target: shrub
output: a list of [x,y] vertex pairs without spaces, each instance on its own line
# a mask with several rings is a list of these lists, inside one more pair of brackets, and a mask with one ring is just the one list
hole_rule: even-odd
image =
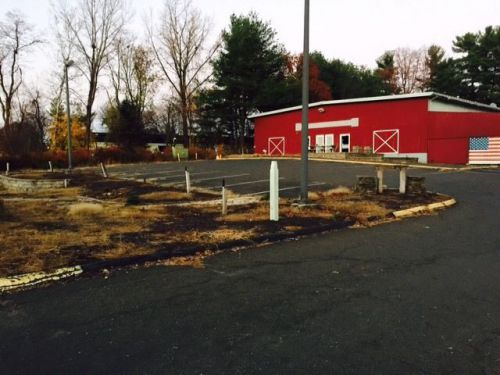
[[190,160],[194,160],[196,157],[196,153],[199,160],[214,159],[216,158],[216,154],[214,149],[210,148],[200,148],[195,146],[191,146],[188,150],[189,158]]
[[76,166],[91,165],[92,163],[92,152],[93,151],[82,148],[78,148],[80,149],[75,149],[72,153],[72,157],[73,165]]
[[166,146],[161,154],[161,158],[165,161],[172,161],[173,159],[172,147],[168,146],[167,147]]

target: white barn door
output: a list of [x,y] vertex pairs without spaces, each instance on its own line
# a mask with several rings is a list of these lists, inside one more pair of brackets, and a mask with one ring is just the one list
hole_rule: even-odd
[[281,156],[285,155],[285,137],[274,137],[268,139],[268,145],[269,155],[281,155]]

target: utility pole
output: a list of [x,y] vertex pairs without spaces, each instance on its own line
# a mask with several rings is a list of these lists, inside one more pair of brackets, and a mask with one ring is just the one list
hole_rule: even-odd
[[309,106],[309,36],[310,0],[305,0],[304,29],[304,47],[303,51],[302,102],[302,144],[301,167],[301,203],[306,204],[308,200],[308,148],[309,144],[308,140]]
[[67,60],[65,63],[65,70],[66,92],[66,97],[67,129],[67,144],[68,166],[68,170],[72,171],[72,132],[70,108],[69,84],[68,72],[68,68],[74,64],[73,60]]

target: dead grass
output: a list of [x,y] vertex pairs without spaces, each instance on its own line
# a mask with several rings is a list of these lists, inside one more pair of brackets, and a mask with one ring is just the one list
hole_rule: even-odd
[[176,238],[182,241],[189,242],[209,244],[209,245],[222,243],[231,240],[242,240],[249,239],[255,236],[256,232],[255,230],[244,230],[240,229],[226,228],[223,227],[213,231],[209,231],[205,232],[195,231],[184,233],[178,234],[180,235]]
[[342,186],[338,186],[338,187],[322,192],[310,192],[309,195],[309,199],[314,202],[320,201],[324,199],[330,197],[328,198],[336,197],[352,195],[353,193],[354,192],[350,189],[346,187]]
[[139,198],[143,201],[155,202],[156,201],[179,201],[188,200],[192,198],[192,194],[188,194],[184,192],[172,191],[166,191],[164,192],[153,192],[145,194],[140,195]]
[[102,204],[92,203],[78,203],[69,206],[68,211],[68,215],[75,217],[75,216],[82,217],[98,217],[102,215],[104,211],[104,207]]
[[119,242],[115,244],[109,244],[109,247],[101,251],[94,254],[95,257],[101,260],[107,260],[125,258],[135,256],[146,255],[154,253],[155,249],[150,247],[140,246],[134,245],[129,243]]
[[[340,187],[329,191],[310,194],[315,206],[306,208],[293,207],[290,201],[282,199],[280,203],[280,223],[270,223],[268,202],[255,203],[244,206],[230,206],[228,216],[220,217],[220,206],[177,207],[161,205],[165,201],[186,200],[188,194],[177,191],[147,191],[139,197],[151,203],[145,206],[127,206],[119,199],[103,202],[77,202],[82,190],[75,188],[41,192],[27,196],[22,194],[13,195],[4,191],[0,191],[0,197],[5,197],[3,213],[0,207],[0,276],[46,270],[98,260],[118,259],[133,256],[151,254],[159,250],[196,245],[205,245],[216,249],[218,244],[232,240],[248,240],[265,233],[280,231],[295,232],[308,226],[349,218],[364,226],[369,226],[378,221],[373,218],[384,218],[391,210],[384,207],[384,202],[370,201],[344,187]],[[203,259],[213,253],[206,252],[196,256],[171,259],[164,264],[182,266],[203,267]]]

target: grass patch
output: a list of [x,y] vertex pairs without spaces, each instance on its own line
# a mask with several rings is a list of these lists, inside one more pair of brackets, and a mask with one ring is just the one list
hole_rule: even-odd
[[186,192],[172,191],[164,191],[162,192],[153,192],[141,195],[140,197],[141,201],[150,202],[178,201],[186,201],[192,199],[192,194],[187,194]]
[[92,203],[78,203],[69,206],[68,211],[69,216],[88,217],[95,217],[103,215],[104,207],[102,204]]

